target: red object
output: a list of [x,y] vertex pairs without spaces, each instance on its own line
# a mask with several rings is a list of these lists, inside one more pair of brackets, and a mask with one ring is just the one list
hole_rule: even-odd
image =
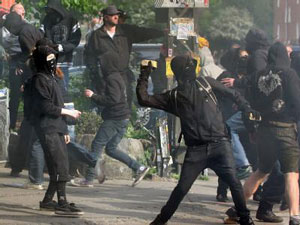
[[8,13],[10,8],[15,2],[15,0],[2,0],[0,4],[0,12],[6,12]]

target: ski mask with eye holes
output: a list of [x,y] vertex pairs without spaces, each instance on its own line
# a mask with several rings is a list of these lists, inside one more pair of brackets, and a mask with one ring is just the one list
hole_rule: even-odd
[[183,83],[188,80],[192,80],[196,78],[196,72],[195,72],[197,64],[197,61],[187,55],[180,55],[182,56],[177,56],[172,59],[171,64],[171,68],[173,72],[178,83],[179,84]]
[[55,76],[56,71],[57,57],[58,52],[54,50],[54,49],[47,45],[40,45],[34,50],[33,55],[34,62],[37,70],[37,72],[41,72],[46,74],[49,75]]

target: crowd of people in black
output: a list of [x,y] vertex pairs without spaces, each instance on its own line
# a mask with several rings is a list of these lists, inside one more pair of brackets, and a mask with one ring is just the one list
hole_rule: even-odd
[[[151,225],[164,225],[172,216],[200,173],[207,168],[213,169],[219,178],[216,199],[220,202],[228,201],[227,190],[229,186],[235,206],[227,210],[228,220],[244,225],[254,225],[245,202],[252,196],[259,202],[256,218],[265,222],[281,223],[283,219],[273,213],[273,205],[281,203],[281,210],[289,209],[290,225],[300,225],[299,206],[299,152],[298,135],[300,108],[300,52],[289,52],[290,46],[286,46],[279,42],[270,43],[264,31],[254,28],[246,34],[244,46],[237,44],[231,46],[220,59],[220,66],[215,64],[208,45],[199,47],[200,63],[202,67],[199,75],[196,71],[197,62],[189,53],[177,55],[171,60],[171,66],[177,85],[174,89],[152,95],[148,93],[148,77],[158,73],[151,63],[142,67],[137,83],[136,92],[138,103],[142,106],[160,109],[179,117],[183,136],[187,149],[179,181],[166,204]],[[105,176],[101,167],[103,150],[109,156],[122,162],[132,169],[136,176],[132,186],[136,186],[150,170],[117,148],[126,131],[131,112],[134,76],[128,66],[133,43],[144,41],[164,36],[164,32],[156,29],[140,27],[119,22],[120,16],[125,13],[112,5],[102,10],[103,25],[89,32],[84,54],[89,77],[93,86],[86,89],[83,94],[101,108],[102,123],[92,143],[91,152],[75,142],[75,137],[70,128],[82,112],[75,109],[68,95],[68,69],[72,64],[72,52],[79,44],[81,37],[80,24],[61,4],[59,0],[48,0],[45,17],[42,21],[42,27],[38,29],[26,21],[24,7],[19,3],[13,5],[9,13],[1,17],[2,33],[1,43],[8,55],[9,75],[11,95],[9,107],[10,111],[10,129],[15,130],[19,102],[22,94],[24,102],[24,116],[19,133],[18,154],[10,154],[11,176],[18,176],[24,168],[24,157],[28,160],[29,182],[25,186],[42,189],[44,164],[46,163],[50,179],[44,198],[40,203],[40,209],[53,211],[61,215],[83,215],[82,210],[66,199],[66,185],[69,180],[69,153],[88,166],[84,178],[79,182],[70,182],[75,186],[92,187],[95,175],[100,183],[104,182]],[[58,201],[53,200],[56,192]],[[240,182],[245,179],[244,187]]]

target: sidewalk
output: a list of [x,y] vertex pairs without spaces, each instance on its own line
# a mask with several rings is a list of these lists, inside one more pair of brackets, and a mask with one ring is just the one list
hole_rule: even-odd
[[[67,187],[68,200],[75,203],[82,208],[85,213],[81,218],[72,218],[58,217],[49,212],[39,211],[39,202],[44,195],[44,191],[30,190],[8,187],[4,186],[5,183],[25,183],[27,176],[27,171],[23,172],[21,178],[12,178],[8,176],[10,169],[4,168],[0,164],[0,225],[18,225],[22,224],[31,225],[37,224],[42,225],[48,224],[55,225],[138,225],[147,225],[154,218],[168,198],[172,189],[176,186],[176,181],[172,182],[152,181],[144,181],[134,188],[131,187],[131,181],[125,180],[108,180],[102,185],[95,183],[95,188],[89,188]],[[217,179],[215,176],[210,176],[209,181],[197,181],[193,186],[190,192],[186,197],[171,220],[167,225],[215,225],[223,223],[224,213],[232,203],[216,203],[215,198]],[[255,217],[255,211],[257,207],[257,203],[250,200],[249,205],[252,216]],[[288,212],[279,212],[278,215],[284,216],[285,220],[281,225],[288,224]],[[267,223],[256,222],[256,225],[272,225]],[[274,211],[278,212],[278,205]]]

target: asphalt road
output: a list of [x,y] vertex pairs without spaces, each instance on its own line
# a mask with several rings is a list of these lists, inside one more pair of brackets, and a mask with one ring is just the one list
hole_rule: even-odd
[[[8,176],[10,169],[4,168],[0,166],[0,225],[30,224],[73,225],[140,225],[149,224],[155,217],[168,198],[172,189],[176,186],[176,181],[144,181],[134,188],[130,187],[131,181],[127,180],[108,180],[102,185],[95,183],[95,188],[67,187],[67,194],[69,202],[75,202],[86,213],[79,218],[56,217],[52,212],[39,211],[39,202],[43,197],[45,191],[37,190],[30,190],[19,188],[8,187],[3,184],[23,183],[27,180],[27,171],[23,171],[21,178],[12,178]],[[228,207],[232,205],[232,202],[226,203],[216,203],[215,198],[217,179],[214,175],[211,175],[209,181],[196,181],[188,195],[187,195],[168,225],[214,225],[223,223],[224,213]],[[257,203],[251,200],[248,203],[252,216],[255,217],[255,211],[257,207]],[[281,225],[288,225],[288,212],[278,212],[278,205],[274,211],[284,217],[285,221]],[[256,221],[256,225],[269,224]]]

